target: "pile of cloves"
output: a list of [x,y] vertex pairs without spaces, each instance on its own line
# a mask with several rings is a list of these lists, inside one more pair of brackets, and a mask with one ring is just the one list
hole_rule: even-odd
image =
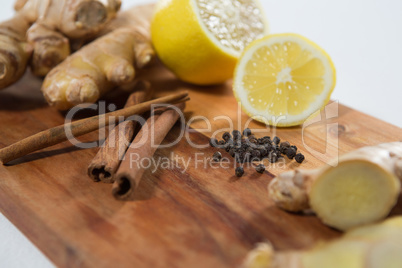
[[[297,153],[298,148],[286,141],[284,142],[280,142],[280,138],[275,136],[271,141],[270,135],[261,138],[257,138],[252,134],[250,128],[244,129],[243,134],[237,130],[233,130],[231,135],[228,131],[222,134],[222,140],[218,141],[215,137],[210,139],[210,145],[216,148],[225,149],[234,158],[236,162],[241,164],[248,162],[261,161],[266,158],[267,158],[270,163],[274,163],[285,156],[291,159],[295,159],[297,163],[302,163],[304,159],[304,155],[300,153]],[[222,157],[221,153],[218,151],[213,154],[213,161],[220,161]],[[235,172],[236,176],[241,177],[244,173],[243,167],[237,167]],[[262,173],[266,170],[264,164],[260,164],[255,167],[257,172]]]

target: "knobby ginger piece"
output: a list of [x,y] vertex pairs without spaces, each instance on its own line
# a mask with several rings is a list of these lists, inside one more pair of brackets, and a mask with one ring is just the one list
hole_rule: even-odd
[[29,27],[29,22],[21,14],[17,14],[9,20],[0,23],[0,89],[7,87],[20,79],[25,72],[27,64],[32,52],[32,47],[28,44],[27,44],[25,35]]
[[295,212],[311,208],[324,223],[340,230],[346,230],[358,226],[374,222],[385,218],[396,203],[401,190],[402,170],[402,142],[392,142],[368,147],[364,147],[341,156],[336,166],[324,166],[315,170],[298,170],[282,173],[270,183],[268,187],[269,195],[280,208]]
[[365,226],[350,230],[340,238],[329,242],[321,242],[312,248],[306,250],[290,251],[282,251],[276,252],[270,243],[259,243],[256,248],[249,252],[244,263],[244,268],[340,268],[368,268],[402,267],[402,216],[387,219],[383,223]]
[[48,103],[62,110],[68,109],[75,105],[82,103],[95,102],[99,97],[117,86],[121,86],[133,82],[135,75],[135,67],[141,68],[148,64],[154,57],[154,53],[151,42],[149,30],[153,7],[151,4],[146,6],[137,6],[119,14],[119,15],[106,30],[110,32],[87,45],[68,57],[68,58],[52,70],[46,77],[42,86],[42,91]]
[[39,76],[44,76],[55,66],[66,58],[70,53],[70,40],[86,38],[96,34],[105,27],[108,22],[114,17],[120,8],[121,0],[109,0],[105,1],[99,0],[17,0],[14,7],[16,11],[32,25],[27,32],[27,36],[28,42],[33,46],[33,53],[31,62],[31,66],[33,73]]

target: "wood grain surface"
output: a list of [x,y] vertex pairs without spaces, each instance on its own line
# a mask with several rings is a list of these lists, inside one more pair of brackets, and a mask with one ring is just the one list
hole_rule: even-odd
[[[234,129],[243,129],[249,118],[239,110],[231,91],[231,82],[221,86],[197,87],[177,81],[172,74],[157,63],[139,75],[144,79],[149,79],[158,96],[185,89],[189,90],[191,99],[187,104],[186,113],[187,120],[194,119],[184,138],[172,148],[157,149],[154,159],[169,159],[170,167],[155,169],[153,165],[147,170],[137,190],[136,200],[132,202],[115,201],[111,193],[111,185],[91,181],[85,173],[98,148],[81,149],[66,142],[27,156],[0,168],[0,211],[15,224],[52,262],[61,267],[137,267],[237,267],[256,242],[270,240],[276,249],[295,249],[308,247],[320,240],[327,240],[340,236],[339,232],[325,226],[313,215],[289,214],[275,207],[267,196],[267,184],[279,172],[299,167],[314,168],[324,163],[326,159],[362,146],[402,139],[401,129],[352,109],[336,103],[320,114],[321,119],[307,127],[279,128],[268,128],[254,121],[248,127],[262,130],[256,136],[275,135],[296,145],[307,158],[301,166],[293,161],[270,166],[264,174],[258,174],[251,168],[246,168],[244,177],[240,178],[234,177],[233,160],[228,168],[206,168],[194,160],[212,156],[216,149],[208,147],[200,149],[193,148],[188,141],[204,146],[216,130],[230,127],[230,123],[221,116],[232,118]],[[3,147],[35,133],[63,123],[65,115],[46,105],[40,91],[40,80],[28,74],[19,83],[0,92],[0,146]],[[128,94],[116,91],[105,98],[107,102],[122,107]],[[180,125],[176,125],[163,142],[174,141],[180,132]],[[94,132],[79,139],[84,142],[99,140],[99,132]],[[402,201],[391,213],[402,214]],[[211,120],[211,128],[207,132],[204,118]],[[187,170],[183,161],[190,161]]]

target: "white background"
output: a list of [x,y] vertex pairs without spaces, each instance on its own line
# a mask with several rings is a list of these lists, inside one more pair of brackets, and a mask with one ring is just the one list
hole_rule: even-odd
[[[334,1],[312,0],[260,0],[270,23],[270,33],[277,33],[292,32],[301,34],[314,41],[327,51],[334,61],[337,71],[337,85],[331,99],[338,100],[342,103],[398,126],[402,127],[402,115],[401,110],[402,92],[402,0],[342,0]],[[50,267],[53,265],[0,213],[0,267]],[[0,21],[13,16],[12,0],[1,0]],[[133,4],[154,2],[143,0],[123,0],[123,9]]]

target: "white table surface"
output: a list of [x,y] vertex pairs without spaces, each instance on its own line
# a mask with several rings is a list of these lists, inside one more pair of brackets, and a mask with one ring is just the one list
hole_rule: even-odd
[[[292,32],[302,34],[315,42],[325,49],[334,61],[337,71],[337,85],[333,94],[332,99],[398,126],[402,127],[402,111],[401,107],[402,97],[402,1],[394,0],[356,0],[352,1],[344,0],[333,1],[311,0],[261,0],[270,24],[270,33],[277,33]],[[52,267],[51,262],[0,213],[0,267]],[[1,0],[0,20],[4,20],[13,16],[12,1]],[[143,0],[124,0],[123,9],[134,4],[154,2]]]

